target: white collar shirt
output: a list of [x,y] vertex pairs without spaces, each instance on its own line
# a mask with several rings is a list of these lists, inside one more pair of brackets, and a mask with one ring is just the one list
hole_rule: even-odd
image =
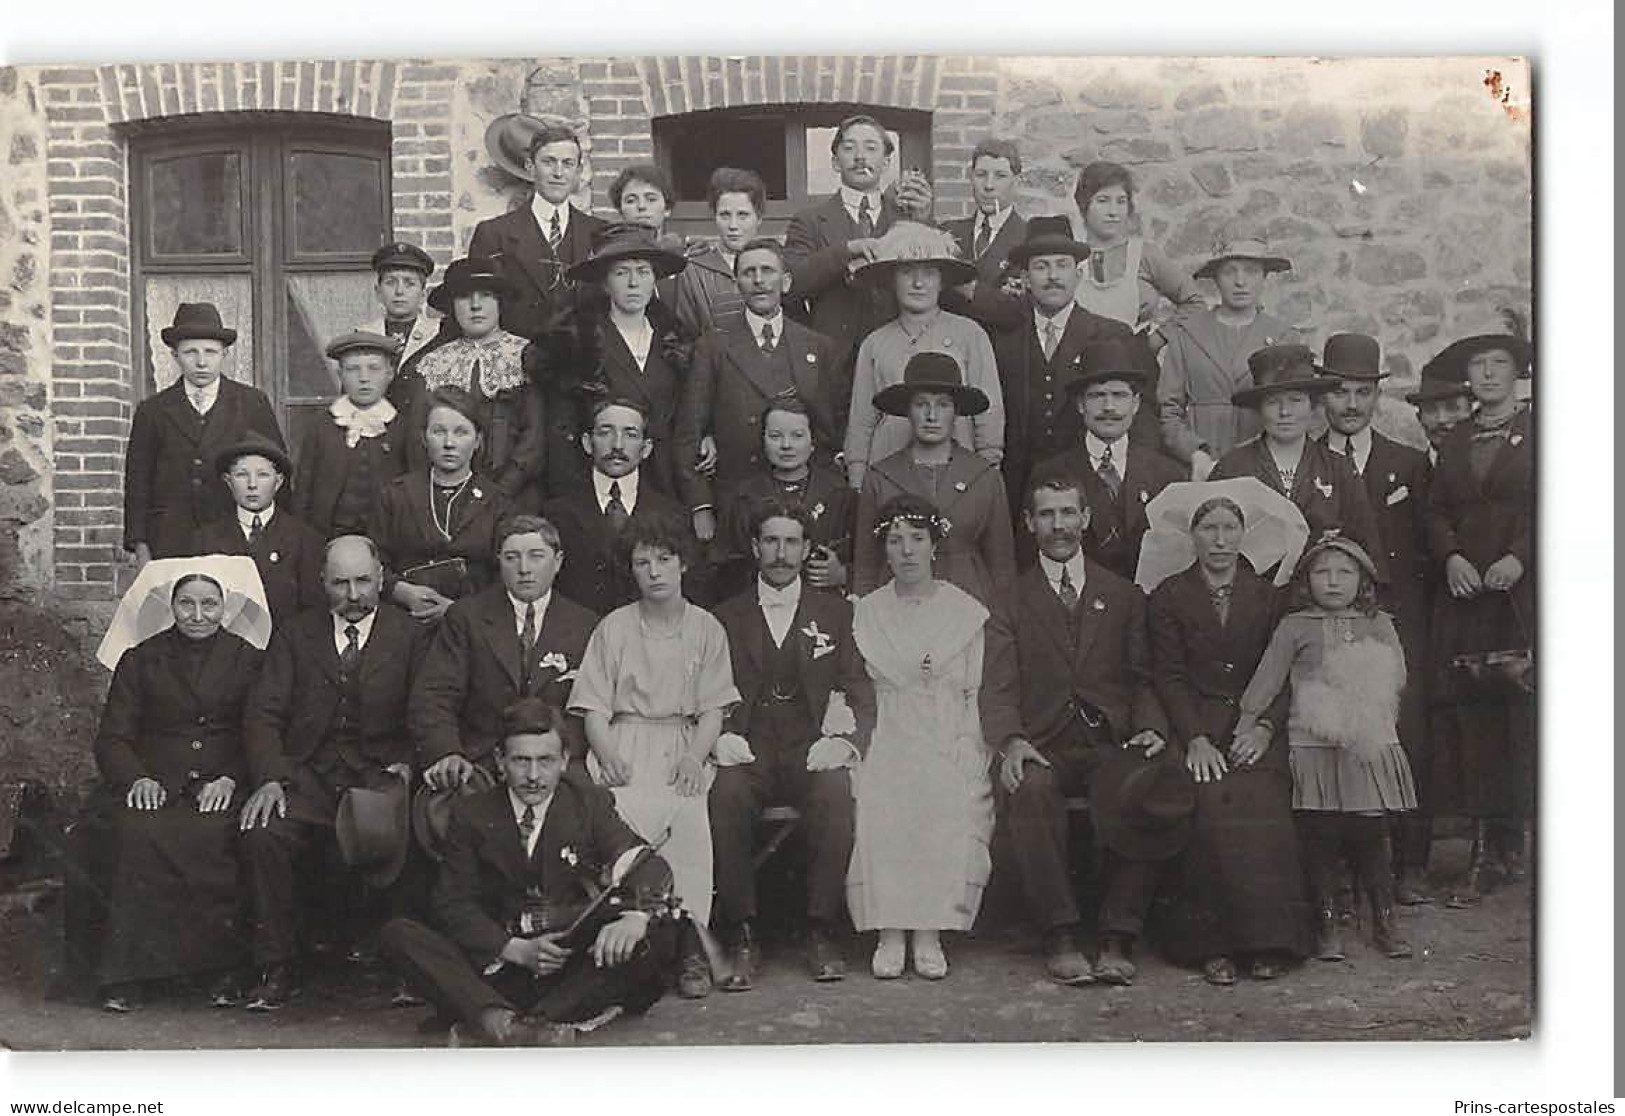
[[1092,466],[1097,472],[1101,468],[1103,456],[1109,446],[1111,453],[1111,461],[1120,478],[1126,477],[1126,469],[1129,447],[1129,440],[1126,434],[1113,442],[1108,443],[1098,438],[1094,433],[1086,431],[1084,438],[1085,450]]
[[531,209],[545,240],[550,238],[551,226],[555,213],[558,218],[561,238],[568,234],[572,206],[568,201],[556,206],[538,193],[534,193],[532,198]]
[[1086,570],[1084,557],[1081,550],[1065,563],[1056,562],[1045,555],[1040,554],[1040,564],[1049,586],[1059,599],[1061,593],[1061,586],[1063,571],[1068,575],[1073,588],[1081,599],[1086,576]]
[[1327,430],[1326,443],[1333,452],[1344,454],[1351,457],[1351,463],[1357,473],[1363,475],[1371,453],[1373,444],[1371,427],[1368,425],[1353,435],[1348,437],[1334,430]]
[[802,582],[799,576],[783,589],[776,589],[758,576],[757,585],[758,603],[776,647],[782,647],[791,626],[802,595]]
[[619,318],[611,317],[612,324],[625,342],[640,370],[644,369],[653,344],[653,330],[646,316],[642,316],[632,326],[625,325]]
[[618,483],[621,499],[629,515],[635,511],[637,503],[639,483],[639,470],[635,470],[620,478],[611,478],[595,469],[591,474],[596,499],[600,512],[606,512],[611,498],[611,486]]
[[973,237],[980,237],[985,229],[987,241],[991,243],[999,234],[1013,212],[1013,206],[1007,206],[998,209],[991,215],[978,211],[976,221],[973,230]]
[[1058,346],[1066,331],[1071,314],[1077,304],[1070,300],[1059,312],[1050,317],[1035,309],[1034,314],[1035,329],[1041,345],[1044,343],[1046,331],[1053,322],[1055,342]]
[[773,333],[774,345],[782,343],[784,335],[784,317],[782,310],[770,318],[761,317],[747,308],[745,314],[748,326],[759,347],[763,344],[763,329],[771,325]]
[[357,650],[364,650],[378,613],[375,609],[361,620],[352,622],[335,613],[331,614],[333,619],[335,649],[342,655],[348,643],[346,629],[353,624],[357,631]]
[[551,589],[533,602],[525,602],[513,597],[511,593],[507,595],[514,612],[516,631],[522,637],[524,626],[524,620],[527,607],[534,606],[534,618],[535,630],[539,634],[551,597]]
[[239,506],[235,508],[237,521],[246,541],[251,538],[252,522],[256,515],[260,518],[261,531],[267,530],[276,512],[274,502],[261,512],[252,512]]
[[189,383],[183,382],[183,388],[189,403],[200,416],[207,415],[217,401],[220,389],[220,377],[217,376],[206,388],[196,389]]
[[883,195],[881,191],[862,192],[851,189],[843,184],[838,191],[841,201],[855,225],[860,223],[860,214],[861,202],[866,197],[869,201],[869,214],[877,230],[881,219]]
[[523,833],[523,818],[527,808],[533,811],[533,829],[525,846],[526,858],[533,856],[543,828],[545,819],[555,795],[551,793],[541,803],[531,806],[520,799],[510,787],[508,794],[516,825]]

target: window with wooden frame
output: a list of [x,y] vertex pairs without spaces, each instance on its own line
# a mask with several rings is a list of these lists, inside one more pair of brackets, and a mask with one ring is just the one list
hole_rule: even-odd
[[133,336],[145,390],[157,391],[176,380],[177,370],[159,336],[181,302],[212,301],[239,338],[228,351],[225,375],[258,387],[270,396],[295,453],[306,430],[339,391],[336,365],[323,356],[328,340],[380,316],[369,258],[391,231],[390,136],[388,123],[310,114],[259,113],[150,122],[130,135]]
[[672,232],[705,237],[716,233],[706,197],[710,174],[721,165],[757,171],[768,186],[762,232],[780,235],[792,214],[834,191],[840,183],[830,163],[830,144],[839,121],[854,114],[872,115],[886,127],[897,147],[882,185],[889,186],[904,169],[914,168],[931,175],[931,116],[930,112],[847,103],[770,105],[708,110],[656,118],[652,128],[657,163],[671,176],[676,197],[667,223]]

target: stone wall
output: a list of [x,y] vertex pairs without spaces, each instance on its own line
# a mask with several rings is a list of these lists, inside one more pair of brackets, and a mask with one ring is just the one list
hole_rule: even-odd
[[0,600],[32,599],[51,582],[52,523],[51,325],[48,314],[49,227],[46,207],[45,126],[40,110],[40,86],[32,76],[16,68],[0,68],[0,195]]

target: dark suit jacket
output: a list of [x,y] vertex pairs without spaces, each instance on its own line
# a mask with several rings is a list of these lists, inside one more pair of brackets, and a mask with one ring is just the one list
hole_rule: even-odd
[[804,489],[796,497],[786,497],[771,473],[763,469],[722,492],[718,518],[717,551],[720,565],[718,591],[725,599],[755,581],[756,565],[751,546],[751,519],[758,505],[770,498],[781,498],[805,508],[812,521],[809,544],[829,547],[850,571],[858,493],[847,485],[846,478],[833,466],[813,459]]
[[1427,510],[1433,470],[1424,453],[1372,431],[1372,448],[1364,472],[1360,475],[1385,543],[1390,579],[1383,605],[1392,613],[1415,676],[1421,665],[1415,658],[1425,646],[1430,560],[1427,549]]
[[485,256],[497,261],[518,291],[515,297],[502,301],[501,327],[531,340],[541,336],[563,304],[570,289],[562,279],[555,282],[555,274],[585,260],[590,253],[592,234],[606,224],[601,219],[577,209],[573,210],[556,254],[536,221],[528,196],[518,208],[500,216],[479,222],[469,244],[469,255]]
[[330,421],[322,421],[313,426],[301,447],[295,478],[292,511],[325,539],[334,536],[334,516],[353,461],[364,456],[376,487],[372,496],[372,509],[367,518],[367,534],[375,530],[379,515],[379,497],[383,487],[407,469],[406,441],[409,427],[407,413],[403,408],[381,436],[360,439],[354,449],[347,446],[345,431]]
[[[1026,219],[1018,213],[1012,212],[981,256],[974,256],[975,227],[979,214],[973,212],[969,217],[944,222],[942,227],[956,238],[962,255],[976,264],[978,284],[989,289],[998,289],[1002,284],[1006,259],[1010,251],[1025,240]],[[976,306],[966,301],[962,309],[954,310],[976,319]],[[991,335],[996,331],[996,323],[983,320]]]
[[383,555],[386,572],[392,581],[413,579],[403,572],[422,563],[462,557],[467,564],[469,583],[462,594],[446,594],[455,598],[497,581],[494,556],[496,527],[510,511],[509,501],[490,480],[475,474],[466,493],[453,504],[449,542],[439,534],[432,517],[429,474],[425,471],[406,474],[396,478],[381,492],[379,521],[375,540]]
[[[1239,715],[1238,703],[1259,662],[1286,607],[1285,597],[1243,561],[1237,567],[1226,621],[1221,624],[1200,568],[1194,565],[1162,582],[1150,595],[1148,611],[1154,681],[1176,742],[1184,747],[1197,735],[1206,735],[1220,752],[1227,749]],[[1265,717],[1278,729],[1285,729],[1291,688],[1285,687]]]
[[[534,665],[528,687],[522,687],[521,648],[512,605],[502,584],[495,584],[449,608],[427,650],[410,702],[410,723],[419,763],[425,768],[449,754],[460,754],[473,761],[490,756],[501,736],[502,710],[521,697],[536,696],[562,710],[567,709],[569,690],[598,617],[554,590],[537,632],[536,662],[550,655],[563,655],[566,667]],[[579,717],[567,717],[566,744],[578,755],[585,742]]]
[[303,610],[327,605],[321,574],[326,540],[295,515],[280,509],[264,528],[260,545],[251,551],[234,511],[227,516],[200,527],[194,532],[189,554],[210,554],[245,555],[253,558],[261,578],[274,624],[279,627],[290,621]]
[[[296,768],[336,745],[328,736],[340,703],[340,667],[332,613],[325,607],[308,610],[274,634],[263,671],[244,712],[244,739],[256,787],[271,780],[287,783]],[[359,757],[381,769],[395,763],[412,761],[406,712],[424,639],[423,629],[406,612],[382,601],[359,658]]]
[[[527,892],[535,891],[554,909],[580,907],[589,900],[581,879],[588,870],[602,871],[627,851],[644,843],[617,814],[610,791],[592,784],[584,775],[571,769],[562,777],[551,798],[533,856],[526,857],[506,785],[456,799],[451,812],[444,859],[430,901],[431,920],[480,967],[496,959],[509,939],[517,935],[520,913],[526,908]],[[670,869],[655,855],[626,881],[631,908],[650,910],[670,889]],[[573,869],[561,854],[569,847],[579,861]]]
[[[792,276],[792,299],[805,302],[807,324],[834,343],[843,363],[842,374],[849,377],[851,362],[859,344],[868,333],[896,316],[895,300],[888,286],[873,287],[849,281],[847,242],[860,235],[838,192],[793,216],[785,233],[785,252]],[[890,194],[884,194],[874,236],[882,236],[900,217]]]
[[[1122,323],[1075,306],[1050,360],[1045,362],[1029,303],[1019,299],[1024,310],[1019,319],[996,334],[993,342],[1004,398],[1006,426],[1003,468],[1011,508],[1024,507],[1025,487],[1034,465],[1075,445],[1081,436],[1081,419],[1065,388],[1079,372],[1083,346],[1100,340],[1132,338],[1131,329]],[[1141,432],[1138,414],[1133,432],[1147,445],[1159,445],[1153,396],[1149,407],[1142,403],[1141,414],[1150,411],[1150,435]],[[1052,415],[1052,423],[1033,429],[1030,417],[1035,410]]]
[[1365,487],[1343,455],[1334,453],[1319,441],[1308,439],[1290,493],[1286,490],[1262,435],[1227,452],[1217,463],[1208,479],[1219,480],[1245,476],[1256,477],[1300,507],[1309,526],[1311,544],[1322,532],[1336,528],[1359,544],[1371,557],[1383,585],[1388,582],[1387,551]]
[[[574,490],[545,504],[542,514],[558,528],[565,557],[553,589],[600,616],[637,599],[637,589],[629,567],[615,554],[615,535],[599,506],[590,478]],[[637,503],[631,515],[634,520],[662,514],[690,531],[688,513],[676,501],[651,488],[645,472],[640,477]],[[697,568],[683,578],[686,595],[699,584]]]
[[[1144,598],[1135,586],[1087,558],[1077,611],[1069,615],[1037,565],[1019,576],[1003,609],[995,609],[987,627],[987,657],[980,703],[985,738],[1001,749],[1012,736],[1024,736],[1040,750],[1124,742],[1143,729],[1169,737],[1166,717],[1153,685]],[[1183,742],[1169,739],[1169,747],[1182,748]]]
[[262,653],[234,634],[221,630],[201,658],[192,659],[188,639],[172,627],[127,650],[117,663],[94,744],[94,753],[103,781],[121,802],[131,783],[144,775],[161,783],[172,799],[190,786],[226,775],[242,786],[248,773],[242,733],[244,706],[261,668]]
[[[138,404],[131,425],[125,460],[124,546],[132,551],[137,543],[146,542],[155,558],[185,555],[197,526],[231,514],[234,503],[214,461],[217,453],[254,430],[285,449],[286,445],[268,398],[257,389],[221,377],[215,404],[200,422],[185,393],[183,379]],[[278,506],[291,504],[291,486],[285,486]]]
[[[865,752],[874,724],[875,697],[852,635],[852,606],[841,596],[813,591],[805,587],[786,639],[795,654],[804,700],[805,732],[801,740],[773,741],[771,745],[788,749],[807,746],[822,735],[821,726],[831,691],[842,690],[859,726],[852,742]],[[734,676],[742,698],[725,719],[724,730],[737,733],[756,743],[751,736],[752,717],[764,683],[764,662],[771,637],[753,586],[720,605],[714,613],[727,633]],[[815,656],[816,640],[806,633],[813,626],[828,637],[827,650]],[[759,757],[762,749],[753,747]]]
[[1186,470],[1149,443],[1131,436],[1126,465],[1119,465],[1124,480],[1115,500],[1090,461],[1086,445],[1080,444],[1037,465],[1038,473],[1059,469],[1079,477],[1084,486],[1084,497],[1090,512],[1090,522],[1083,542],[1085,553],[1121,577],[1132,581],[1136,571],[1142,539],[1149,526],[1145,506],[1169,484],[1187,479]]
[[[718,490],[765,469],[761,427],[764,408],[779,392],[779,385],[766,375],[760,348],[747,326],[730,332],[715,329],[703,335],[696,348],[693,363],[680,397],[674,438],[678,493],[689,508],[717,507]],[[826,450],[840,444],[845,427],[839,380],[839,357],[832,342],[785,316],[780,349],[788,358],[794,393],[810,408],[815,443]],[[718,463],[714,479],[701,475],[695,467],[701,438],[709,432],[716,439]]]

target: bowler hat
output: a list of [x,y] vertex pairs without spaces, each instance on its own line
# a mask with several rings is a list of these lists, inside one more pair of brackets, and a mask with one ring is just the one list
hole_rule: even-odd
[[914,355],[905,366],[903,381],[886,387],[872,397],[872,405],[885,414],[902,417],[907,415],[911,401],[918,392],[932,392],[952,395],[957,417],[977,416],[988,410],[990,403],[987,396],[979,389],[966,385],[958,361],[946,353],[922,352]]
[[426,251],[414,244],[398,241],[381,246],[372,256],[371,267],[374,272],[380,273],[390,270],[409,270],[421,273],[426,278],[435,270],[435,263]]
[[1178,755],[1168,748],[1150,758],[1139,748],[1112,748],[1093,773],[1090,801],[1091,817],[1099,843],[1118,855],[1132,860],[1163,860],[1180,853],[1188,840],[1196,805],[1194,783]]
[[436,862],[444,861],[444,848],[449,826],[452,808],[457,798],[481,792],[496,785],[494,778],[482,767],[476,765],[470,777],[458,787],[433,790],[426,785],[419,788],[412,800],[410,823],[411,830],[420,847]]
[[1455,397],[1471,397],[1471,391],[1464,378],[1446,369],[1436,356],[1424,364],[1420,374],[1420,380],[1416,389],[1405,396],[1406,401],[1414,405],[1426,402],[1434,402]]
[[1291,264],[1288,259],[1271,254],[1267,241],[1261,234],[1224,236],[1216,242],[1210,258],[1193,273],[1194,278],[1213,278],[1222,264],[1230,260],[1240,259],[1258,263],[1266,273],[1290,270]]
[[487,152],[494,163],[510,175],[525,181],[534,181],[532,173],[526,168],[532,141],[537,134],[548,129],[564,129],[574,136],[579,136],[579,130],[576,122],[560,116],[535,116],[520,112],[500,115],[486,129],[484,140]]
[[1257,407],[1268,394],[1285,391],[1325,392],[1335,387],[1335,381],[1320,374],[1311,350],[1302,344],[1279,344],[1261,348],[1248,357],[1248,367],[1252,377],[1252,384],[1232,393],[1232,404],[1241,407]]
[[370,351],[382,353],[391,358],[398,357],[403,347],[402,341],[385,335],[357,329],[332,340],[325,349],[325,354],[329,359],[338,360],[346,353],[358,351]]
[[251,455],[262,456],[271,462],[285,478],[292,475],[291,459],[281,447],[264,435],[256,431],[249,431],[242,438],[216,452],[214,462],[216,471],[223,474],[229,471],[239,457]]
[[234,344],[238,331],[224,326],[218,309],[211,303],[182,303],[177,307],[171,326],[161,329],[160,336],[164,344],[172,348],[187,340],[201,339],[217,341],[227,346]]
[[1376,381],[1389,375],[1380,368],[1380,344],[1371,336],[1355,333],[1339,333],[1328,338],[1325,344],[1322,362],[1322,373],[1335,380]]
[[1148,375],[1138,364],[1134,348],[1123,339],[1109,338],[1085,344],[1080,355],[1079,372],[1065,384],[1068,395],[1076,395],[1090,385],[1113,381],[1124,381],[1136,392],[1142,391]]
[[409,836],[408,818],[410,801],[406,778],[392,775],[375,786],[359,786],[348,789],[340,798],[334,824],[335,836],[345,863],[356,870],[369,885],[380,888],[388,887],[398,878],[405,861]]
[[1363,547],[1336,528],[1324,532],[1307,549],[1299,561],[1297,568],[1307,573],[1313,561],[1319,554],[1331,550],[1336,550],[1350,556],[1374,581],[1380,579],[1373,561]]
[[1024,268],[1033,256],[1054,255],[1068,255],[1079,261],[1090,258],[1090,248],[1073,237],[1070,221],[1063,215],[1029,217],[1025,232],[1025,239],[1006,254],[1007,267]]
[[853,278],[860,283],[888,283],[898,267],[920,265],[935,266],[941,272],[943,288],[954,287],[975,280],[978,275],[975,265],[961,257],[954,237],[944,230],[915,221],[899,221],[884,233],[876,243],[874,250],[875,258],[858,269]]
[[688,262],[682,254],[661,246],[651,228],[634,222],[615,222],[594,233],[589,257],[569,270],[566,275],[571,281],[593,283],[601,281],[615,263],[630,260],[647,260],[660,279],[683,271]]
[[1532,345],[1526,340],[1512,334],[1480,334],[1457,340],[1440,352],[1434,359],[1441,371],[1441,375],[1447,374],[1452,378],[1467,381],[1467,366],[1473,357],[1487,351],[1502,350],[1510,354],[1521,374],[1529,374],[1533,352]]
[[493,293],[501,300],[513,297],[514,288],[501,267],[495,260],[481,256],[470,256],[453,262],[448,266],[441,282],[427,297],[428,305],[444,314],[453,313],[453,300],[477,290]]

